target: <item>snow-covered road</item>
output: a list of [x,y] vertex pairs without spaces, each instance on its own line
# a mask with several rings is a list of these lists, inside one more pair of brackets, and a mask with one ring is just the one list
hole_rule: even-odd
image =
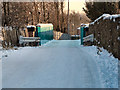
[[79,41],[76,40],[72,41],[64,41],[66,40],[56,41],[55,40],[43,46],[34,48],[29,47],[18,49],[20,50],[13,51],[6,57],[3,58],[2,67],[2,76],[3,74],[2,82],[3,88],[99,88],[104,87],[100,77],[99,69],[95,61],[95,58],[92,57],[89,53],[89,52],[84,50],[83,46],[81,46],[79,45]]

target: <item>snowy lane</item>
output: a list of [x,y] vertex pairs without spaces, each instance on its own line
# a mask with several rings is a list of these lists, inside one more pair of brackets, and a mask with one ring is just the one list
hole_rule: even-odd
[[[37,48],[23,48],[17,51],[12,52],[8,57],[4,57],[3,60],[3,69],[2,67],[3,73],[3,88],[99,88],[103,87],[103,86],[100,80],[101,80],[98,71],[97,66],[94,60],[90,55],[86,54],[88,52],[83,51],[83,50],[82,46],[80,46],[78,41],[52,41],[52,42],[44,46]],[[16,56],[17,58],[13,57]]]

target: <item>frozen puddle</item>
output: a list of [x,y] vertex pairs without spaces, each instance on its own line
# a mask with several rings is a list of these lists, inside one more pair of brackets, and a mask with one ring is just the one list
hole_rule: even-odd
[[33,48],[29,47],[23,48],[16,51],[11,52],[8,56],[3,58],[2,67],[2,72],[3,76],[2,80],[3,84],[3,88],[101,88],[106,86],[102,83],[102,79],[100,78],[100,74],[99,72],[97,63],[95,62],[95,58],[92,56],[86,53],[88,53],[88,52],[84,50],[83,46],[80,46],[80,42],[79,40],[69,41],[64,40],[58,41],[54,40],[40,47],[35,48],[34,46]]

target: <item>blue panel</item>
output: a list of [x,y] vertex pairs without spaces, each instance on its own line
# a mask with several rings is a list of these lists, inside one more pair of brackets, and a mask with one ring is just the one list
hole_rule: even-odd
[[81,27],[81,45],[83,45],[83,39],[84,33],[84,29],[85,28]]
[[52,30],[48,30],[51,28],[47,27],[41,28],[42,27],[37,27],[36,31],[35,35],[36,33],[36,36],[40,37],[41,41],[40,45],[41,44],[44,44],[49,41],[52,40],[53,40],[53,27]]

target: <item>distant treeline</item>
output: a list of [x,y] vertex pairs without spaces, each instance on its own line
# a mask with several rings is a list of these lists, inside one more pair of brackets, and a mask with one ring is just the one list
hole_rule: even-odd
[[[67,11],[65,11],[65,3],[63,2],[3,2],[2,4],[1,2],[2,8],[2,24],[3,28],[5,26],[22,27],[26,27],[26,25],[35,25],[39,23],[52,23],[54,26],[54,30],[64,32],[62,33],[67,33],[67,26],[68,18]],[[77,13],[73,11],[73,12],[70,13],[70,19],[69,17],[70,26],[71,26],[70,28],[71,32],[70,30],[71,34],[73,31],[72,31],[73,29],[76,30],[76,28],[80,26],[80,23],[85,23],[83,22],[88,23],[89,21],[89,19],[82,14],[78,13]]]

